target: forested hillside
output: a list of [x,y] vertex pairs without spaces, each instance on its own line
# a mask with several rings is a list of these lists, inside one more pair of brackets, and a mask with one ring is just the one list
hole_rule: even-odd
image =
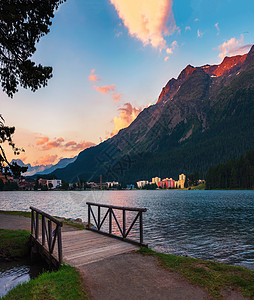
[[233,159],[226,162],[213,167],[210,167],[207,174],[206,183],[206,188],[209,189],[254,189],[254,151],[249,151],[246,155],[241,157],[237,159]]

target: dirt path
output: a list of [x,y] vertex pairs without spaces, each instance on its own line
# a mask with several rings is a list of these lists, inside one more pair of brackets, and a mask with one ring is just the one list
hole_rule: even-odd
[[81,273],[93,299],[103,300],[108,299],[112,300],[137,299],[141,300],[142,299],[172,299],[179,300],[183,299],[194,300],[211,299],[206,291],[196,286],[190,284],[185,281],[177,274],[161,268],[157,263],[156,258],[150,256],[146,256],[136,253],[132,253],[115,256],[112,258],[106,259],[97,263],[93,263],[80,268]]

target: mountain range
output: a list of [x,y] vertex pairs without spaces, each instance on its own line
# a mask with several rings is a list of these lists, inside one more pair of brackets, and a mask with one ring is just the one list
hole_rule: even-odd
[[52,164],[47,165],[43,165],[31,166],[31,164],[30,163],[26,164],[21,160],[19,159],[14,159],[11,161],[11,165],[13,163],[17,163],[19,166],[24,167],[28,167],[27,172],[21,174],[24,176],[42,175],[46,175],[51,173],[55,171],[56,169],[65,167],[76,160],[77,156],[73,158],[65,158],[61,159],[58,163],[54,165]]
[[104,180],[117,180],[123,182],[134,182],[138,180],[150,180],[154,176],[175,178],[182,173],[188,174],[198,170],[201,177],[204,177],[210,165],[217,164],[231,158],[240,156],[248,150],[254,149],[254,45],[247,54],[230,57],[225,57],[220,65],[206,65],[199,67],[187,66],[180,74],[177,79],[170,79],[159,95],[157,103],[143,110],[138,116],[127,128],[120,130],[118,134],[98,145],[80,152],[76,160],[64,168],[56,170],[51,174],[70,182],[80,179],[98,181],[101,174]]

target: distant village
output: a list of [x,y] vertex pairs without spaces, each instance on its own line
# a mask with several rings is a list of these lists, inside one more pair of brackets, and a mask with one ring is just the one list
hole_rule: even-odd
[[[0,190],[54,190],[116,190],[125,189],[129,190],[136,189],[182,189],[188,186],[188,183],[186,186],[186,175],[184,174],[179,175],[178,181],[171,178],[167,178],[163,179],[156,177],[152,178],[151,181],[144,180],[138,181],[134,184],[125,184],[114,181],[110,182],[103,182],[101,175],[99,182],[88,182],[81,180],[74,183],[68,183],[59,179],[55,179],[39,178],[35,179],[26,177],[14,178],[11,176],[0,173]],[[204,182],[202,179],[197,182],[199,184]]]

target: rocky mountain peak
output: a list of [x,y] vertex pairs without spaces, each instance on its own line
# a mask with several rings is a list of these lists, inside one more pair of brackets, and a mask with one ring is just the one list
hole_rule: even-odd
[[187,65],[185,69],[183,69],[177,79],[173,78],[169,80],[165,87],[163,88],[161,93],[159,96],[157,103],[164,102],[170,100],[172,100],[175,95],[178,91],[183,83],[191,76],[194,71],[201,68],[204,72],[213,77],[218,77],[236,72],[242,67],[248,56],[248,61],[254,60],[254,44],[248,54],[232,56],[227,58],[227,55],[219,65],[211,65],[207,64],[198,68],[191,65]]

